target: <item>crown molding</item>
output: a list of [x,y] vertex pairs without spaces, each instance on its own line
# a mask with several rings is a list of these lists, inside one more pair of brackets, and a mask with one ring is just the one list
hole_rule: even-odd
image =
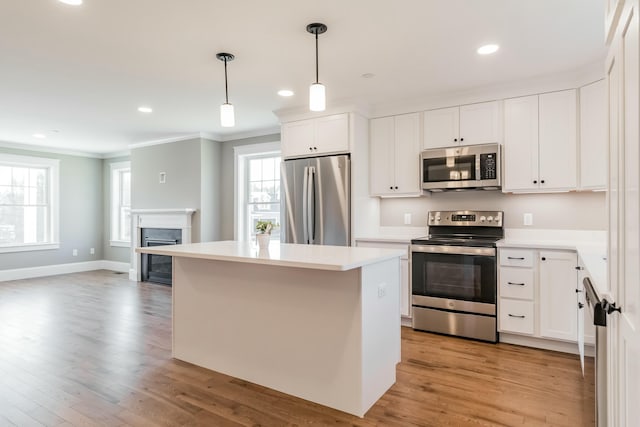
[[249,138],[256,137],[272,135],[276,134],[280,134],[281,131],[280,126],[275,126],[273,127],[254,130],[225,135],[219,138],[218,141],[223,142],[232,141]]
[[189,134],[177,137],[168,138],[162,139],[152,140],[131,144],[127,147],[130,149],[136,149],[150,146],[159,145],[177,142],[202,138],[201,133],[196,133],[194,134]]
[[73,156],[80,157],[95,158],[102,159],[104,155],[100,153],[85,152],[60,148],[55,148],[46,146],[42,146],[33,144],[19,143],[0,141],[0,148],[6,148],[47,153]]

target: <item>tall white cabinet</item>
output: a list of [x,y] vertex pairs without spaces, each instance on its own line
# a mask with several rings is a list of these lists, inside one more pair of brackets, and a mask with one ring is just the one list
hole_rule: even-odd
[[576,89],[505,100],[504,153],[504,178],[503,191],[509,192],[574,191],[577,186],[577,107]]
[[395,116],[379,118],[370,120],[370,194],[376,196],[417,196],[421,194],[421,189],[419,173],[420,167],[419,155],[421,150],[420,139],[420,117],[418,113],[413,113]]
[[607,156],[606,105],[606,86],[604,80],[600,80],[584,86],[579,89],[580,105],[580,142],[579,147],[580,157],[579,188],[585,190],[602,190],[606,188]]

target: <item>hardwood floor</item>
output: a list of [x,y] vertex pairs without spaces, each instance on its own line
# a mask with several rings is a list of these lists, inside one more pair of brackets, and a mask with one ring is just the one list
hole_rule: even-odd
[[[398,366],[396,383],[362,419],[230,377],[172,359],[170,355],[171,290],[167,286],[129,282],[126,276],[106,271],[99,271],[0,283],[0,426],[84,426],[88,425],[135,426],[280,426],[288,425],[425,426],[532,425],[589,426],[594,424],[594,384],[583,381],[577,356],[502,344],[494,345],[418,332],[402,328],[402,362]],[[593,360],[589,358],[587,369],[593,369]]]

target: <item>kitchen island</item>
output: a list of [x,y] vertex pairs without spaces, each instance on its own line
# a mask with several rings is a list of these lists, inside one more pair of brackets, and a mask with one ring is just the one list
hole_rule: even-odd
[[396,365],[400,360],[400,310],[399,306],[400,258],[402,251],[385,249],[271,243],[268,251],[260,251],[250,242],[221,241],[180,245],[137,248],[136,252],[173,256],[172,352],[175,358],[333,408],[362,417],[366,412],[395,382]]

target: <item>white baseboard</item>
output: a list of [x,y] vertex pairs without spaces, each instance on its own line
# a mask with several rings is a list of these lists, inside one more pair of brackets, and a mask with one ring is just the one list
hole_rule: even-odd
[[14,280],[26,279],[56,275],[105,269],[121,272],[125,272],[129,271],[129,264],[125,263],[105,260],[99,260],[95,261],[91,261],[34,267],[4,270],[0,270],[0,282]]
[[[567,342],[541,338],[524,336],[514,334],[500,333],[499,342],[543,349],[574,354],[578,354],[578,344],[574,342]],[[585,355],[593,357],[595,352],[593,345],[585,344]]]
[[129,269],[129,280],[133,281],[137,281],[137,273],[135,269]]

